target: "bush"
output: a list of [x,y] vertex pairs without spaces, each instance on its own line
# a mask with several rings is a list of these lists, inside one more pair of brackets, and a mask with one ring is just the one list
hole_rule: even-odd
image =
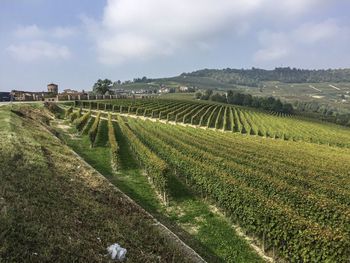
[[81,131],[88,121],[91,115],[91,111],[86,112],[84,115],[83,115],[80,117],[76,119],[75,119],[73,123],[75,124],[77,130],[80,131]]
[[70,121],[73,122],[77,119],[80,118],[80,117],[82,113],[82,109],[80,107],[80,109],[72,113],[71,113],[69,117],[70,117]]
[[89,134],[90,143],[91,147],[93,147],[95,142],[96,137],[99,124],[101,115],[101,111],[100,113],[99,111],[92,126],[89,131],[88,136]]
[[69,114],[72,114],[73,110],[73,107],[69,107],[68,109],[65,109],[65,118],[67,118],[71,115]]
[[119,166],[119,160],[118,156],[119,148],[116,138],[114,126],[112,121],[112,117],[110,113],[108,116],[108,136],[109,142],[111,149],[111,165],[113,170],[116,171],[118,170]]

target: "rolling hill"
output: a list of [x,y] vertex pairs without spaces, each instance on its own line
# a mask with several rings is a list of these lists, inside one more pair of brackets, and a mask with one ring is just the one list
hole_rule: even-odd
[[[278,261],[299,262],[346,262],[349,257],[349,214],[349,171],[350,155],[349,148],[350,134],[348,128],[290,116],[279,116],[222,104],[193,102],[177,100],[121,100],[113,101],[109,104],[85,102],[79,105],[87,108],[83,111],[76,107],[71,114],[79,113],[80,116],[90,116],[96,125],[88,128],[96,131],[97,135],[90,139],[92,145],[98,144],[99,138],[103,138],[107,132],[107,124],[102,124],[104,119],[109,119],[109,123],[115,123],[115,137],[125,137],[131,149],[150,178],[149,182],[160,196],[164,196],[163,201],[175,199],[172,177],[185,185],[200,198],[221,209],[230,220],[241,227],[246,235],[256,237],[263,251]],[[236,115],[241,126],[246,127],[244,131],[236,128]],[[224,258],[229,255],[217,253],[217,256]],[[192,123],[198,114],[199,123]],[[264,134],[261,127],[271,132]],[[82,117],[74,124],[79,126]],[[238,262],[233,259],[225,262]]]

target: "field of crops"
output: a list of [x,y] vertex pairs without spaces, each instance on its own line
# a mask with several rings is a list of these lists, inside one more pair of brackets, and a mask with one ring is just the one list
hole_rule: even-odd
[[[243,136],[237,133],[222,133],[211,130],[197,129],[180,125],[170,125],[113,114],[112,120],[119,125],[121,131],[127,138],[133,150],[150,175],[156,190],[163,195],[165,200],[172,197],[167,190],[168,176],[171,172],[199,195],[212,201],[245,230],[247,234],[258,237],[264,249],[274,253],[290,262],[348,262],[350,254],[350,150],[346,148],[332,147],[304,142],[277,140],[255,136]],[[240,116],[245,116],[240,125],[247,127],[264,116],[266,121],[260,120],[258,127],[269,127],[269,123],[288,121],[298,122],[292,118],[272,116],[264,113],[254,113],[221,105],[178,102],[169,102],[166,109],[163,102],[146,101],[139,104],[126,101],[124,105],[98,105],[102,109],[119,111],[171,120],[180,118],[184,121],[188,118],[206,122],[208,126],[222,129],[228,126],[228,113],[241,120]],[[322,125],[300,121],[303,125],[290,128],[294,134],[303,130],[303,126]],[[308,134],[315,138],[331,127],[326,126],[322,129],[310,130]],[[335,133],[337,137],[343,131],[340,127]],[[98,127],[97,135],[105,131]],[[94,117],[100,115],[93,112]],[[217,116],[227,116],[221,119]]]
[[303,119],[297,116],[269,113],[245,108],[222,104],[213,104],[194,101],[147,99],[130,100],[116,100],[109,102],[99,102],[78,101],[76,106],[97,110],[101,110],[129,114],[151,118],[159,119],[159,120],[209,128],[224,131],[238,132],[239,133],[295,141],[304,141],[322,144],[341,146],[346,147],[350,147],[350,135],[349,128],[339,126],[327,123],[322,123]]
[[[176,239],[148,214],[103,177],[79,158],[53,135],[53,126],[47,126],[52,116],[40,103],[31,105],[21,104],[0,107],[0,184],[0,262],[117,262],[109,259],[106,248],[115,242],[128,249],[126,262],[140,262],[144,263],[163,262],[187,262],[197,263],[202,261]],[[86,125],[89,115],[75,122],[81,130]],[[105,132],[104,122],[97,134],[97,140],[104,141],[101,135]]]

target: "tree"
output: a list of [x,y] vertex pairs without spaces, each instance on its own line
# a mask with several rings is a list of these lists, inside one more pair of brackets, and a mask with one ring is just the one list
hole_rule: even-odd
[[282,111],[287,114],[292,114],[293,112],[293,108],[292,104],[288,103],[284,103],[286,104],[283,104]]
[[205,91],[205,95],[209,97],[213,94],[213,90],[212,89],[208,89]]
[[253,99],[251,105],[252,107],[259,108],[261,107],[261,101],[262,99],[258,97],[253,97]]
[[105,80],[98,79],[98,80],[93,86],[93,92],[97,94],[103,95],[111,89],[113,85],[113,83],[112,81],[108,79],[103,79]]
[[220,102],[225,103],[227,102],[226,97],[225,95],[221,95],[218,93],[214,93],[216,94],[212,94],[210,97],[210,100]]
[[245,97],[245,95],[240,93],[234,93],[230,103],[238,105],[243,105],[243,101]]
[[251,94],[246,94],[244,97],[243,101],[243,105],[246,106],[251,106],[253,101],[253,98]]
[[202,95],[202,93],[198,91],[198,92],[195,93],[195,99],[200,99]]
[[203,95],[202,93],[201,100],[209,100],[210,96],[213,94],[213,90],[212,89],[208,89],[206,90],[205,91]]
[[283,112],[283,106],[282,102],[278,99],[274,101],[272,105],[272,110],[276,112]]

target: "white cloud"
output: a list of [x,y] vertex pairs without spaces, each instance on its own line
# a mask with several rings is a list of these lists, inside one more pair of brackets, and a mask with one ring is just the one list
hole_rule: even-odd
[[35,38],[42,37],[45,33],[43,30],[39,29],[39,27],[38,26],[34,24],[35,25],[24,26],[20,26],[15,30],[14,35],[19,38]]
[[76,27],[57,27],[45,29],[41,28],[34,24],[33,25],[23,26],[19,26],[14,32],[15,40],[14,38],[13,44],[9,45],[6,50],[11,54],[13,58],[23,62],[30,62],[40,60],[56,60],[67,59],[71,57],[71,53],[68,47],[57,42],[74,35],[78,32]]
[[286,16],[297,16],[304,13],[308,12],[313,9],[316,8],[318,9],[328,3],[336,2],[338,0],[281,0],[283,1],[275,0],[266,0],[268,1],[264,1],[267,6],[267,10],[276,14],[280,12],[283,12],[279,15]]
[[29,62],[46,59],[66,59],[70,58],[71,54],[69,50],[66,46],[57,45],[49,42],[43,41],[30,41],[30,42],[19,44],[15,44],[8,46],[7,50],[14,58],[20,61]]
[[341,33],[342,29],[337,23],[334,19],[329,19],[320,23],[308,23],[303,25],[296,29],[293,33],[293,37],[299,42],[305,43],[308,44],[313,44],[323,40],[325,40],[333,38],[337,36]]
[[262,47],[254,54],[254,59],[256,62],[273,61],[277,61],[292,56],[297,53],[307,49],[307,47],[316,47],[317,45],[335,43],[344,39],[348,34],[349,30],[346,28],[339,25],[335,19],[328,19],[319,23],[305,23],[296,28],[296,29],[284,32],[280,32],[262,31],[259,35],[259,42]]
[[278,60],[286,57],[290,54],[292,50],[292,46],[288,35],[282,32],[277,33],[268,31],[261,31],[258,38],[260,45],[263,47],[257,51],[254,56],[254,60],[260,62],[258,61],[263,61]]
[[[305,13],[322,4],[329,2],[331,0],[285,0],[281,1],[271,0],[145,0],[108,0],[103,16],[102,21],[95,22],[87,21],[93,32],[99,58],[101,62],[111,64],[141,58],[146,58],[176,53],[177,50],[191,46],[195,43],[201,43],[202,46],[222,33],[233,33],[237,35],[243,34],[249,29],[251,24],[259,22],[260,18],[271,20],[275,19],[284,20],[287,16],[291,19]],[[286,52],[270,52],[271,57],[278,56]]]
[[62,27],[60,26],[52,28],[44,29],[39,27],[35,24],[32,25],[22,26],[18,26],[13,35],[17,37],[18,38],[29,39],[33,39],[54,38],[65,38],[73,36],[78,32],[77,28],[73,27]]
[[288,46],[280,46],[276,45],[276,46],[267,47],[259,50],[256,52],[255,57],[254,57],[256,61],[265,61],[278,60],[286,57],[289,55],[290,55],[291,50],[290,49]]
[[76,28],[72,27],[56,27],[48,31],[48,35],[52,36],[56,38],[65,38],[73,36],[77,34],[78,32]]

